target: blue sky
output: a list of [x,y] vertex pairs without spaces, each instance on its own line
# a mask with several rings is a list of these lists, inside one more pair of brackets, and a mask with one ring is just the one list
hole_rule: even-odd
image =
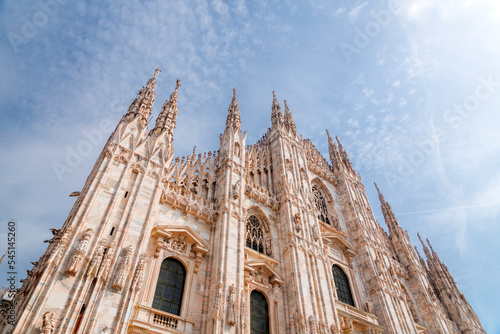
[[[61,227],[74,201],[68,194],[80,190],[111,130],[155,69],[160,66],[153,117],[181,78],[179,113],[174,141],[177,156],[191,153],[195,144],[199,152],[218,149],[218,134],[222,132],[233,86],[237,88],[243,128],[248,132],[247,143],[255,143],[269,125],[273,89],[280,101],[287,99],[300,133],[309,138],[327,158],[326,128],[339,137],[363,179],[372,206],[380,223],[384,224],[373,182],[377,183],[416,246],[416,232],[429,239],[450,270],[489,333],[500,333],[498,278],[500,274],[499,254],[500,162],[500,61],[500,3],[488,0],[344,1],[279,2],[234,0],[202,1],[105,1],[44,0],[40,1],[11,0],[0,2],[0,158],[0,221],[16,220],[18,228],[18,265],[23,274],[45,249],[44,239],[50,239],[49,227]],[[67,165],[69,151],[84,152],[62,175],[53,166]],[[0,230],[0,253],[6,248],[6,226]],[[5,285],[5,263],[0,268],[0,285]],[[87,146],[89,133],[96,140]]]

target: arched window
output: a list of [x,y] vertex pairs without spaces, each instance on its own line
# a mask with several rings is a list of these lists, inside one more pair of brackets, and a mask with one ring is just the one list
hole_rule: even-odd
[[251,315],[250,324],[250,334],[269,334],[269,321],[268,304],[266,299],[264,295],[258,291],[254,290],[251,294],[250,299],[250,317]]
[[186,271],[183,265],[178,260],[171,258],[167,258],[162,262],[159,275],[152,307],[176,315],[180,315],[181,304],[182,300]]
[[316,186],[313,186],[312,189],[314,199],[318,214],[318,219],[325,223],[331,225],[327,208],[326,201],[323,195]]
[[259,220],[256,216],[252,215],[248,217],[246,224],[246,246],[255,250],[261,253],[264,253],[265,245],[264,234],[261,222]]
[[338,265],[333,265],[333,274],[337,292],[338,299],[342,302],[350,305],[355,307],[354,303],[349,283],[348,279],[346,275],[342,269]]

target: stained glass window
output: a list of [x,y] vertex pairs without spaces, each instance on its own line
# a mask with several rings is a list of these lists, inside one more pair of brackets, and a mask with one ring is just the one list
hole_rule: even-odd
[[342,269],[338,265],[334,265],[332,269],[337,292],[338,299],[342,302],[350,305],[355,307],[354,303],[349,283],[348,279],[346,275]]
[[176,315],[180,315],[180,312],[186,272],[184,267],[178,260],[171,258],[166,258],[162,263],[159,275],[152,307]]
[[251,315],[250,324],[250,334],[269,334],[269,321],[268,304],[266,299],[264,295],[258,291],[254,290],[251,294],[250,299],[250,317]]

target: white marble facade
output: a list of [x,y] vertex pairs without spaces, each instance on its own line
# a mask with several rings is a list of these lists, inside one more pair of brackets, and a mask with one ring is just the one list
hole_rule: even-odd
[[[54,235],[45,253],[35,265],[16,297],[17,327],[2,325],[3,333],[242,333],[318,333],[484,333],[478,318],[460,291],[448,270],[431,247],[424,244],[426,263],[416,251],[383,196],[379,193],[388,233],[375,220],[362,183],[340,142],[335,143],[328,133],[329,163],[310,142],[297,134],[292,115],[285,101],[283,114],[277,99],[273,97],[271,116],[272,126],[257,144],[246,146],[246,133],[242,133],[236,91],[229,107],[226,126],[217,151],[174,158],[173,133],[176,124],[178,80],[175,90],[163,106],[153,129],[148,132],[147,123],[154,100],[157,70],[122,118],[106,144],[62,228],[53,230]],[[166,267],[179,286],[176,303],[154,298]]]

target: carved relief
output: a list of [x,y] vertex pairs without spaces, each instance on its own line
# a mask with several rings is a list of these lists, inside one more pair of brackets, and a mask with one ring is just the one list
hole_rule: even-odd
[[146,264],[146,254],[142,253],[140,257],[135,271],[131,287],[132,290],[134,290],[138,292],[140,291],[143,283]]
[[320,236],[319,233],[318,226],[315,224],[313,224],[312,227],[312,233],[313,239],[314,241],[318,241]]
[[318,328],[317,323],[313,315],[309,317],[310,333],[313,334],[318,334]]
[[55,328],[55,324],[53,319],[54,317],[54,313],[50,312],[46,312],[43,316],[43,321],[41,329],[40,328],[41,334],[51,334],[54,332]]
[[93,278],[97,276],[104,254],[107,243],[107,239],[102,239],[94,253],[87,272],[87,275]]
[[324,321],[320,320],[318,324],[318,333],[321,334],[330,334],[329,331],[328,327],[325,323]]
[[214,319],[217,320],[221,318],[223,305],[222,306],[223,300],[223,281],[219,282],[217,287],[217,291],[214,304]]
[[84,234],[77,247],[73,253],[70,259],[66,273],[71,276],[74,276],[79,269],[83,266],[84,259],[87,252],[88,251],[89,241],[92,235],[92,229],[87,229]]
[[344,333],[348,333],[354,330],[353,320],[349,318],[344,316],[341,316],[339,317],[340,321],[340,326],[343,334]]
[[114,278],[112,287],[117,290],[122,290],[125,285],[128,274],[130,270],[131,261],[131,257],[133,252],[133,247],[131,244],[126,250],[123,257],[120,262],[119,264]]
[[302,229],[302,225],[299,213],[296,213],[293,218],[294,218],[294,225],[297,232],[300,232]]
[[234,284],[229,288],[229,293],[227,311],[227,322],[229,326],[234,326],[236,321],[236,317],[237,311],[236,307],[237,303],[236,298],[236,288]]
[[100,268],[98,276],[106,283],[109,277],[112,261],[116,246],[116,242],[112,241],[107,249]]

